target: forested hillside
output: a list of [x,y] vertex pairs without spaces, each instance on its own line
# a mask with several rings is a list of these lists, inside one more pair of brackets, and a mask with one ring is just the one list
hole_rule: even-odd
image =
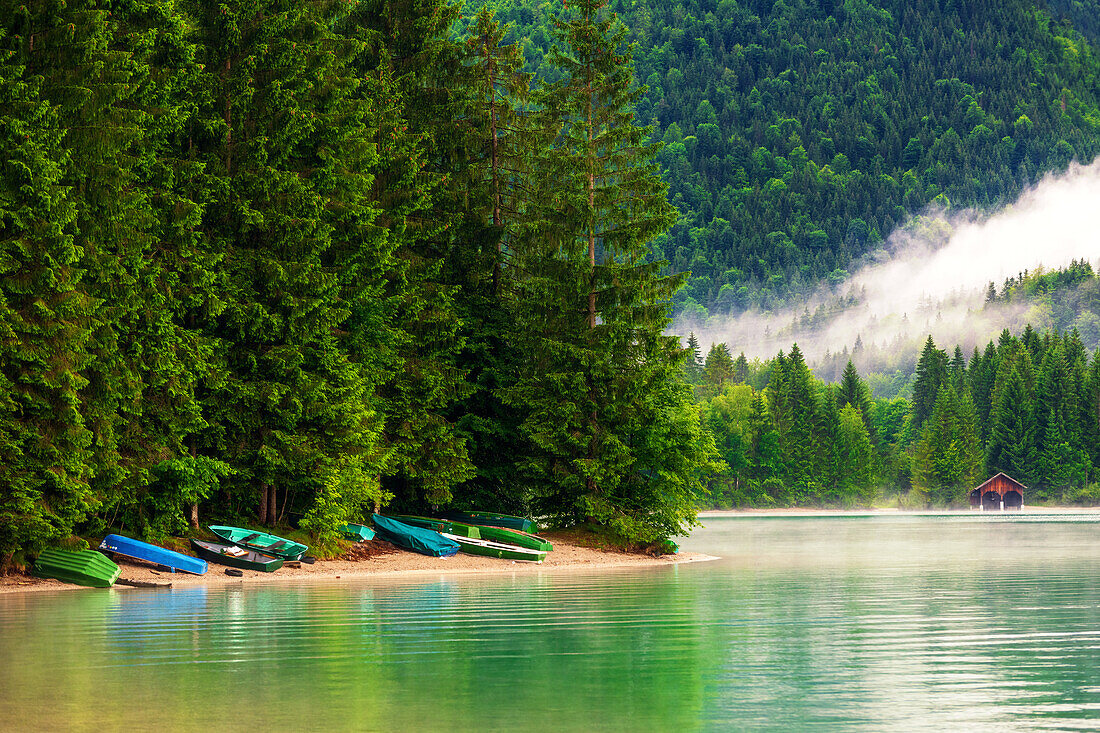
[[[934,200],[955,206],[990,207],[1009,200],[1047,171],[1063,169],[1073,158],[1089,162],[1100,150],[1100,62],[1095,49],[1097,8],[1093,2],[1011,0],[1001,3],[874,0],[814,1],[656,0],[628,4],[618,0],[612,5],[634,34],[639,82],[649,88],[638,104],[638,118],[667,144],[660,158],[680,220],[655,246],[656,257],[669,259],[673,272],[691,271],[690,281],[676,296],[678,307],[702,316],[754,307],[769,309],[792,302],[821,280],[838,282],[899,223]],[[542,50],[549,48],[548,4],[524,0],[500,7],[502,16],[515,21],[532,69],[539,68]]]

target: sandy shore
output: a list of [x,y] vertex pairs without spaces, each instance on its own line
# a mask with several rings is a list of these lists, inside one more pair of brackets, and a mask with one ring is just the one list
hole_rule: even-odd
[[[302,563],[299,568],[286,566],[272,573],[243,570],[243,577],[227,576],[224,567],[212,563],[208,572],[203,576],[159,571],[147,564],[120,558],[116,559],[122,570],[119,584],[114,588],[129,589],[121,580],[151,583],[171,583],[172,587],[213,586],[245,582],[300,582],[379,577],[428,577],[457,574],[532,574],[620,568],[654,567],[715,559],[699,553],[682,553],[655,557],[597,549],[568,543],[548,532],[546,536],[555,545],[543,563],[518,562],[461,554],[448,558],[435,558],[401,550],[360,560],[337,559],[316,561],[313,565]],[[14,575],[0,578],[0,594],[60,590],[93,590],[55,580]]]
[[[701,521],[709,517],[779,516],[783,517],[848,516],[894,516],[898,515],[931,516],[980,514],[976,509],[901,509],[889,507],[856,509],[822,509],[793,507],[783,508],[712,510],[701,511],[698,516]],[[1004,512],[1006,516],[1014,515],[1093,514],[1100,513],[1100,507],[1065,507],[1025,506],[1021,509]],[[997,510],[990,514],[1001,514]]]

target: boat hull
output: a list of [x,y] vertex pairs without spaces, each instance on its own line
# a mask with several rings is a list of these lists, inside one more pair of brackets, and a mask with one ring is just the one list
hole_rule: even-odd
[[478,526],[480,538],[502,543],[514,545],[530,549],[549,552],[553,550],[553,544],[542,537],[517,530],[493,526]]
[[105,556],[94,550],[85,550],[77,552],[55,549],[46,549],[39,555],[32,572],[37,577],[57,579],[66,582],[89,587],[111,587],[121,574],[121,568]]
[[450,511],[442,514],[444,518],[479,526],[484,525],[504,527],[534,534],[539,530],[535,522],[527,518],[491,512],[475,511],[466,512]]
[[285,560],[299,560],[309,548],[305,545],[273,535],[262,532],[232,526],[209,526],[210,531],[227,543],[232,544],[267,555],[279,557]]
[[350,523],[345,525],[340,529],[342,536],[346,539],[351,540],[356,542],[370,540],[374,538],[375,534],[374,530],[364,525]]
[[[282,567],[284,559],[267,555],[233,545],[191,539],[191,545],[198,555],[208,561],[231,567],[262,572],[273,572]],[[235,549],[243,550],[244,555],[225,554]]]
[[476,555],[511,560],[541,563],[545,558],[547,553],[543,551],[530,549],[482,539],[476,539],[443,533],[443,536],[459,544],[461,552]]
[[207,562],[203,560],[137,540],[118,535],[112,534],[106,536],[97,548],[101,551],[109,552],[167,567],[173,572],[180,571],[200,575],[205,574],[208,569]]
[[478,527],[472,525],[441,519],[409,515],[386,515],[390,518],[409,524],[442,533],[446,533],[473,538],[481,538],[480,532]]
[[375,513],[373,519],[377,536],[398,546],[422,554],[439,557],[449,557],[458,553],[459,545],[455,542],[444,537],[438,532],[404,523]]

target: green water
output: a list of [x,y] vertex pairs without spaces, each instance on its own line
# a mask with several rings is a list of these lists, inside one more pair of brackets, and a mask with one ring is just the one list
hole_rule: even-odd
[[845,730],[849,731],[1100,729],[1100,524],[1096,515],[1047,519],[1022,514],[1015,522],[986,517],[716,518],[681,543],[685,550],[720,555],[720,561],[634,571],[451,578],[418,582],[368,581],[167,590],[104,590],[0,596],[0,728],[7,730],[219,730],[538,731]]

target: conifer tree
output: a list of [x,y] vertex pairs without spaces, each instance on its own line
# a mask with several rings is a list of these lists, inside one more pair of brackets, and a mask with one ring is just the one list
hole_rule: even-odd
[[86,384],[80,372],[88,361],[86,348],[93,306],[81,283],[80,253],[72,229],[77,212],[65,179],[71,153],[66,146],[61,111],[43,97],[43,78],[32,71],[34,37],[45,31],[34,23],[38,5],[2,2],[0,6],[0,330],[0,538],[0,574],[8,571],[17,550],[34,551],[68,536],[96,503],[90,487],[90,433],[86,427],[77,392]]
[[1036,426],[1032,395],[1027,388],[1018,368],[1013,366],[991,414],[990,435],[986,458],[987,471],[990,475],[1002,471],[1028,486],[1032,482],[1036,472],[1037,444]]
[[207,438],[232,466],[238,496],[254,506],[261,524],[283,522],[291,505],[305,515],[302,523],[318,534],[330,533],[363,503],[377,499],[377,484],[371,480],[379,427],[363,365],[352,360],[343,339],[350,300],[344,299],[338,265],[330,260],[341,217],[362,210],[371,164],[361,117],[354,100],[356,79],[343,68],[363,46],[336,32],[338,6],[256,7],[255,3],[199,4],[205,37],[203,61],[211,91],[195,127],[208,131],[195,141],[195,155],[205,163],[210,195],[202,224],[222,254],[226,280],[225,307],[210,327],[225,346],[226,377],[206,397],[212,425]]
[[839,410],[837,442],[838,465],[837,470],[839,479],[850,489],[839,496],[843,503],[864,503],[873,499],[875,458],[871,437],[867,430],[862,411],[850,404],[846,404]]
[[550,55],[557,81],[549,85],[541,99],[548,128],[557,127],[559,136],[544,162],[547,181],[555,182],[543,201],[545,226],[522,253],[522,278],[517,282],[516,310],[529,367],[513,387],[501,391],[509,402],[531,410],[523,426],[534,450],[524,465],[541,503],[538,508],[562,521],[593,520],[640,541],[660,539],[693,521],[692,498],[713,452],[679,376],[686,353],[675,338],[664,335],[670,298],[681,279],[660,276],[660,263],[646,262],[650,240],[672,224],[674,215],[653,161],[658,146],[645,140],[648,130],[633,123],[633,106],[641,93],[633,84],[633,67],[623,27],[599,0],[583,0],[554,23],[560,47]]
[[688,382],[694,384],[698,384],[702,377],[704,368],[704,361],[701,353],[699,341],[693,332],[690,331],[686,347],[688,353],[685,365],[685,372]]
[[916,370],[916,379],[914,384],[910,418],[910,438],[913,439],[919,436],[925,420],[931,415],[940,386],[947,377],[947,360],[945,351],[937,349],[931,336],[929,336],[919,358]]
[[850,406],[858,411],[869,435],[873,437],[876,433],[873,420],[873,405],[866,385],[860,378],[851,360],[849,360],[844,370],[837,394],[838,406],[842,409],[846,406]]
[[[368,105],[386,104],[378,113],[377,145],[382,157],[370,192],[382,214],[377,223],[386,233],[390,253],[374,272],[384,280],[384,291],[372,302],[363,300],[348,325],[359,345],[358,358],[375,366],[377,407],[382,417],[385,450],[383,487],[404,502],[444,504],[452,499],[452,488],[473,475],[465,438],[453,422],[455,403],[472,393],[466,371],[457,363],[466,338],[455,305],[456,277],[443,268],[453,254],[456,240],[468,231],[459,224],[468,208],[470,169],[468,150],[473,94],[466,88],[462,46],[450,33],[459,8],[437,1],[382,0],[353,6],[339,27],[347,37],[367,40],[369,47],[350,62],[360,76],[377,78],[376,87],[360,96]],[[467,311],[477,308],[476,300],[467,303]]]
[[917,448],[913,468],[914,485],[935,505],[958,504],[966,497],[966,490],[978,483],[982,466],[982,458],[973,406],[967,394],[958,395],[950,381],[940,387],[932,415],[928,420]]
[[723,384],[732,379],[735,365],[728,347],[725,343],[713,343],[709,351],[703,366],[703,377],[706,383],[713,387],[716,391],[720,391]]

